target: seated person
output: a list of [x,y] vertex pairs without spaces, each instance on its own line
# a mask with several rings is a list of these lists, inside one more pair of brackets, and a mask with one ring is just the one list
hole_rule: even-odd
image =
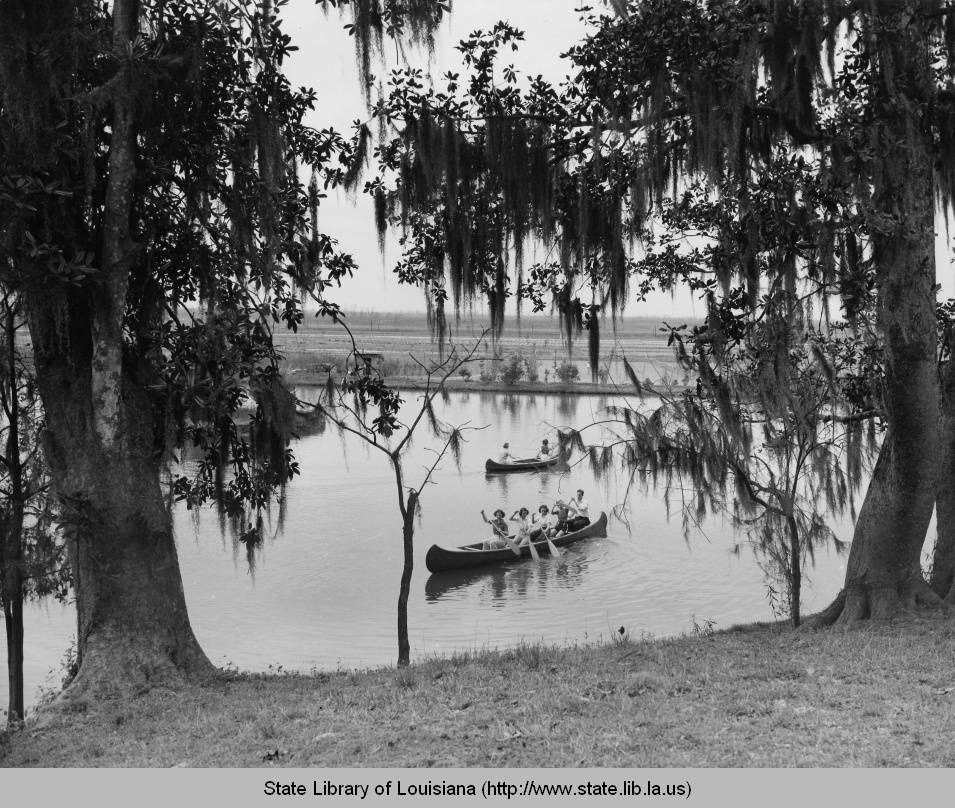
[[517,522],[518,526],[515,538],[518,547],[524,546],[530,542],[531,523],[529,519],[529,511],[526,507],[522,507],[513,514],[510,519]]
[[568,531],[573,532],[579,530],[590,523],[589,510],[589,502],[585,499],[583,489],[578,489],[575,497],[569,500],[568,507],[571,512],[571,517],[568,522]]
[[547,535],[553,524],[553,520],[548,507],[545,503],[538,508],[538,513],[534,514],[532,521],[532,528],[535,533],[539,532],[543,535]]
[[492,537],[484,542],[483,550],[501,549],[510,546],[508,534],[508,528],[505,518],[505,512],[501,509],[496,509],[493,514],[494,520],[488,520],[484,511],[482,508],[481,515],[485,522],[492,526]]
[[553,538],[564,535],[568,531],[569,513],[569,509],[566,503],[562,500],[558,500],[555,505],[552,514],[552,524],[549,536]]
[[499,458],[499,462],[504,463],[510,462],[514,460],[513,456],[509,450],[509,443],[505,442],[500,453]]
[[538,454],[538,458],[543,460],[546,459],[550,459],[553,455],[552,449],[549,445],[548,439],[544,438]]

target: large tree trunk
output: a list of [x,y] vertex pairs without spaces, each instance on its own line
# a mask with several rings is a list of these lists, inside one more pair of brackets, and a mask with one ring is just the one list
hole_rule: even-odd
[[940,425],[940,451],[936,506],[937,532],[932,567],[931,585],[935,593],[951,602],[955,600],[955,368],[950,360],[941,367],[940,377],[942,383]]
[[[146,457],[113,456],[104,460],[103,472],[94,479],[86,476],[86,485],[71,492],[78,524],[76,551],[79,669],[74,685],[80,691],[90,687],[121,688],[131,683],[137,686],[183,674],[210,674],[213,669],[195,639],[188,617],[170,516],[159,486],[159,469]],[[89,468],[66,475],[75,479],[87,475]]]
[[[139,254],[133,229],[137,168],[139,67],[135,64],[141,12],[139,0],[116,0],[111,4],[115,74],[103,85],[103,101],[108,100],[110,138],[102,226],[97,235],[97,274],[77,287],[49,278],[46,264],[24,268],[24,296],[46,424],[44,446],[65,526],[70,530],[78,613],[78,672],[70,692],[123,690],[173,675],[210,673],[214,670],[199,646],[189,624],[169,511],[160,486],[162,415],[147,395],[147,386],[158,381],[128,352],[124,331],[129,277]],[[29,4],[0,3],[1,18],[8,25],[5,60],[22,70],[31,48],[49,47],[58,33],[64,41],[74,21],[73,3],[47,3],[32,16],[22,13]],[[28,103],[27,122],[39,121],[37,132],[57,130],[63,100],[57,97]],[[90,252],[88,222],[73,208],[70,221],[52,218],[52,226],[77,234],[77,243]],[[57,83],[40,89],[59,92],[70,85],[71,60],[55,63]],[[70,166],[57,166],[57,172],[70,177]],[[62,159],[51,149],[44,160]],[[37,174],[49,167],[38,163]]]
[[125,354],[123,327],[129,276],[138,248],[129,229],[134,206],[137,136],[134,67],[128,55],[139,28],[139,4],[134,0],[115,0],[113,7],[113,46],[119,67],[111,91],[112,117],[98,290],[83,290],[87,296],[68,305],[70,357],[65,362],[55,344],[64,338],[41,317],[46,302],[33,297],[30,322],[48,428],[47,454],[67,521],[73,526],[78,619],[78,672],[71,691],[124,689],[183,674],[207,674],[214,670],[196,640],[189,623],[169,510],[160,485],[161,443],[155,436],[163,427],[146,392],[148,369]]
[[884,379],[882,395],[888,429],[857,523],[848,562],[841,621],[887,616],[901,608],[932,597],[921,575],[920,555],[935,502],[939,431],[936,353],[933,160],[930,134],[924,124],[921,99],[931,95],[932,70],[926,37],[901,4],[889,10],[877,38],[881,85],[876,134],[878,169],[868,215],[878,290],[877,323],[884,350]]
[[148,370],[127,356],[120,367],[101,366],[100,373],[115,373],[120,380],[112,418],[103,419],[102,388],[95,397],[94,349],[89,305],[82,291],[27,295],[27,308],[38,382],[46,417],[44,448],[71,545],[78,616],[78,672],[69,693],[114,692],[141,688],[158,679],[188,675],[207,675],[215,671],[198,644],[189,623],[167,499],[161,489],[161,424],[147,392]]

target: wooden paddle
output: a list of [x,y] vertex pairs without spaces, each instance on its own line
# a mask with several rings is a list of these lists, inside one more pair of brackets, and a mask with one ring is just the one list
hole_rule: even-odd
[[539,529],[540,534],[546,542],[551,556],[555,558],[562,558],[562,553],[553,543],[547,533],[547,524],[546,519],[541,519],[539,523],[541,525]]
[[[531,555],[535,561],[539,561],[540,557],[535,546],[530,533],[529,526],[528,528],[528,532],[525,534],[527,539],[530,552]],[[519,513],[518,511],[515,511],[515,514],[511,517],[513,521],[516,521],[515,518]]]
[[499,532],[495,526],[495,531],[508,547],[515,555],[520,556],[521,552],[519,546],[512,537],[504,533]]
[[547,536],[546,532],[542,531],[547,543],[550,552],[553,557],[558,559],[562,558],[562,553],[558,547],[553,543],[549,536]]

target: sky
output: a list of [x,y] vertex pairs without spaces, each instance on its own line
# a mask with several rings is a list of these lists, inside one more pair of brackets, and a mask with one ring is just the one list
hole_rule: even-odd
[[[454,0],[452,13],[440,30],[430,64],[426,54],[408,54],[412,63],[437,78],[449,70],[460,70],[461,64],[455,45],[475,29],[489,29],[499,20],[505,20],[525,32],[525,42],[509,59],[523,76],[540,74],[556,83],[567,73],[567,64],[559,55],[583,36],[584,28],[575,9],[582,0]],[[349,18],[333,11],[326,16],[313,0],[290,0],[284,11],[285,29],[299,49],[286,69],[293,86],[308,86],[316,90],[318,101],[309,123],[317,128],[332,126],[347,135],[354,120],[369,120],[358,80],[353,41],[343,28]],[[365,195],[331,191],[320,207],[320,226],[357,260],[358,273],[335,292],[334,299],[348,309],[387,311],[424,311],[424,295],[419,288],[399,284],[391,271],[400,254],[395,233],[388,236],[384,258],[378,250],[372,203]],[[704,316],[705,308],[686,291],[652,294],[646,301],[629,303],[624,314],[666,318]],[[955,275],[949,241],[942,226],[936,244],[938,278],[944,297],[955,296]],[[533,249],[525,257],[526,266],[536,261]],[[955,235],[955,223],[950,223],[950,231]]]

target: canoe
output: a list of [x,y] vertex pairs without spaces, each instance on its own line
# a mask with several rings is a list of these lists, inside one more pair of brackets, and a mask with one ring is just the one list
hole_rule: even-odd
[[[429,549],[426,558],[426,566],[431,573],[442,571],[522,560],[531,557],[529,546],[522,547],[520,557],[508,548],[488,550],[483,550],[483,541],[456,548],[447,548],[434,545]],[[606,536],[607,515],[602,512],[598,518],[579,530],[550,540],[558,547],[564,547],[586,538],[601,536]],[[539,537],[534,541],[532,532],[532,541],[539,554],[548,554],[549,550],[546,540]]]
[[527,471],[547,468],[559,465],[563,458],[561,454],[557,452],[552,458],[544,459],[533,458],[523,459],[503,463],[489,459],[486,462],[486,472],[491,473],[501,473]]

